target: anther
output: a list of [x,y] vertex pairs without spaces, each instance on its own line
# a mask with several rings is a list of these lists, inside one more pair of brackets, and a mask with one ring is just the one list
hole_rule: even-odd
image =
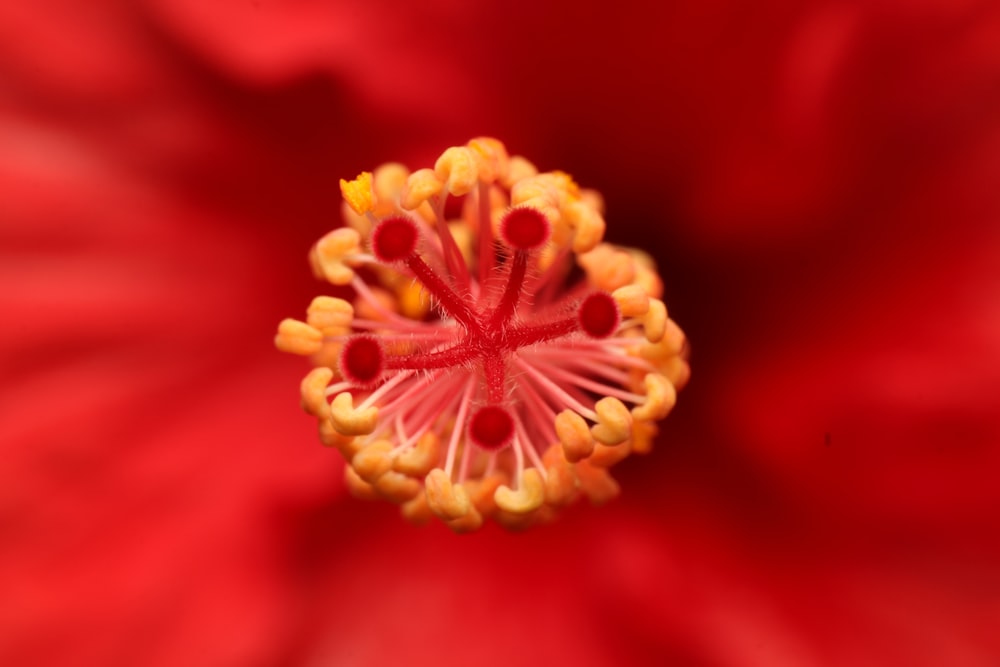
[[594,447],[594,440],[585,420],[578,414],[568,409],[561,412],[556,416],[554,424],[557,435],[563,447],[566,459],[570,462],[579,461],[591,455]]
[[391,470],[392,461],[389,455],[392,449],[392,445],[389,441],[379,440],[360,449],[351,461],[351,465],[355,470],[360,478],[371,484],[375,483],[380,477]]
[[318,422],[319,439],[324,446],[331,447],[337,449],[346,461],[350,461],[362,447],[359,439],[353,436],[342,434],[338,432],[330,419],[325,419]]
[[340,179],[340,188],[343,197],[353,211],[359,215],[363,215],[373,209],[374,205],[372,193],[372,174],[369,172],[362,172],[357,178],[351,181]]
[[401,516],[412,524],[417,525],[424,525],[430,521],[434,515],[429,506],[425,493],[418,493],[418,495],[402,504],[401,509]]
[[279,323],[278,331],[274,341],[275,345],[280,351],[300,355],[309,355],[317,353],[321,349],[323,337],[321,332],[308,324],[291,318],[286,318]]
[[508,177],[510,169],[508,153],[503,143],[493,137],[478,137],[469,141],[467,145],[476,160],[479,181],[486,183],[492,183],[498,180],[502,182]]
[[531,468],[523,472],[518,489],[516,491],[505,485],[498,487],[493,495],[496,505],[502,510],[516,514],[525,514],[537,510],[543,503],[545,499],[545,488],[543,479],[537,469]]
[[553,444],[545,453],[542,458],[546,470],[545,485],[545,502],[550,505],[557,506],[564,506],[570,504],[575,497],[577,492],[578,481],[574,471],[574,466],[567,461],[561,444]]
[[329,419],[330,415],[329,404],[326,399],[325,390],[333,376],[333,370],[327,367],[318,367],[311,370],[302,381],[300,385],[302,407],[309,414],[323,420]]
[[674,406],[676,399],[676,389],[666,378],[657,373],[649,373],[643,378],[646,391],[646,401],[641,405],[634,407],[631,414],[636,420],[658,420],[664,418]]
[[373,486],[380,496],[396,504],[407,502],[421,494],[421,486],[418,481],[397,472],[387,471],[377,478]]
[[343,299],[326,296],[318,296],[313,299],[307,310],[307,323],[325,335],[341,335],[349,330],[354,316],[354,308],[349,302]]
[[509,411],[501,406],[489,405],[481,408],[474,413],[469,421],[468,431],[469,439],[478,446],[487,450],[498,450],[507,446],[512,442],[515,430],[514,420]]
[[497,489],[508,481],[505,475],[495,473],[483,478],[467,480],[463,485],[475,509],[484,516],[491,516],[496,512],[497,508],[494,496]]
[[579,308],[578,313],[579,324],[582,331],[592,338],[605,338],[614,334],[620,323],[621,315],[616,301],[610,294],[603,292],[594,292],[584,299]]
[[449,193],[456,196],[461,196],[469,193],[476,185],[478,178],[478,170],[475,156],[470,149],[463,147],[450,147],[444,151],[435,163],[434,170],[437,177],[446,184]]
[[473,506],[468,513],[459,518],[446,521],[447,525],[455,532],[459,534],[463,534],[477,531],[482,527],[483,521],[483,515]]
[[629,456],[632,450],[631,443],[631,438],[620,444],[611,446],[602,444],[597,444],[593,453],[587,460],[590,465],[599,467],[608,468],[614,465]]
[[419,438],[416,445],[398,454],[393,461],[393,470],[414,477],[424,477],[438,463],[439,455],[439,439],[432,431],[428,431]]
[[425,492],[430,509],[439,517],[446,520],[462,518],[472,509],[472,505],[464,488],[460,485],[453,485],[448,475],[441,468],[436,468],[429,473],[424,481]]
[[406,210],[414,210],[427,201],[436,196],[442,191],[444,184],[436,175],[432,169],[424,168],[413,172],[408,177],[400,196],[400,206]]
[[591,432],[595,440],[605,445],[612,446],[623,444],[631,435],[632,416],[626,406],[618,399],[614,397],[605,397],[595,403],[594,409],[598,416],[598,423],[591,428]]
[[310,260],[317,277],[324,278],[332,284],[341,286],[349,284],[354,276],[354,271],[347,263],[349,256],[360,253],[360,234],[353,228],[339,228],[324,235],[313,247],[310,253]]
[[377,407],[370,407],[363,410],[354,409],[352,395],[346,391],[336,395],[330,405],[331,420],[337,431],[345,435],[367,435],[373,432],[377,422],[378,412]]
[[353,497],[363,500],[377,500],[379,497],[373,486],[361,478],[352,466],[348,465],[344,467],[344,481],[349,491]]
[[590,465],[586,460],[576,465],[576,470],[580,483],[580,488],[592,503],[597,506],[603,505],[616,497],[621,492],[618,484],[605,468]]
[[649,309],[649,298],[648,294],[644,288],[638,285],[628,285],[619,288],[613,291],[612,295],[616,302],[623,317],[640,317],[645,315]]
[[592,207],[581,201],[573,201],[563,208],[563,215],[575,232],[572,245],[573,251],[577,253],[585,253],[592,250],[603,240],[606,224],[602,216]]
[[643,319],[643,324],[645,336],[648,341],[654,343],[659,342],[663,337],[666,331],[667,321],[667,311],[663,302],[658,299],[650,299],[649,304],[649,309]]

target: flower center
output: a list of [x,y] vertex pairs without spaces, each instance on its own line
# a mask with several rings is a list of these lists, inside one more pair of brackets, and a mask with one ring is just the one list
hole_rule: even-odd
[[433,350],[383,357],[383,349],[373,337],[362,334],[349,338],[343,349],[340,366],[345,379],[365,386],[377,381],[384,368],[399,371],[431,371],[474,364],[480,366],[487,404],[472,417],[469,428],[473,442],[487,449],[498,449],[510,443],[514,432],[513,418],[503,405],[508,382],[508,365],[511,355],[520,349],[579,334],[592,338],[604,338],[613,334],[622,319],[613,296],[603,292],[594,292],[570,306],[570,313],[559,317],[546,313],[523,312],[519,308],[525,294],[529,266],[536,263],[538,253],[550,236],[550,225],[542,213],[530,207],[516,207],[509,210],[500,222],[501,237],[510,251],[507,261],[496,269],[500,296],[491,305],[486,286],[480,290],[479,306],[474,308],[452,283],[452,278],[435,270],[418,252],[420,233],[417,223],[406,217],[393,217],[379,222],[372,232],[372,251],[381,261],[407,267],[437,303],[442,315],[458,322],[465,334]]

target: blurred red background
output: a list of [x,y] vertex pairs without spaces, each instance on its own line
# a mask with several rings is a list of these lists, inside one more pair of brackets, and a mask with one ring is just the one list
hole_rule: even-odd
[[[721,665],[996,665],[1000,659],[1000,484],[1000,410],[1000,11],[987,0],[617,3],[291,0],[149,0],[76,3],[45,0],[0,6],[0,365],[0,663],[8,665]],[[617,467],[624,496],[606,509],[577,508],[552,526],[515,536],[493,529],[459,539],[442,526],[411,528],[389,506],[365,504],[345,496],[337,454],[323,449],[297,403],[301,363],[272,351],[273,328],[324,289],[310,278],[305,251],[339,219],[338,180],[391,159],[425,167],[445,146],[492,134],[545,169],[562,168],[606,195],[610,241],[644,247],[660,263],[671,313],[691,337],[693,377],[652,454]]]

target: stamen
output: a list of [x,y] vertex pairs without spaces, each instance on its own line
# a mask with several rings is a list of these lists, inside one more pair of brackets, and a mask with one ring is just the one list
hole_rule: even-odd
[[[496,138],[480,137],[444,151],[432,167],[411,171],[395,162],[341,183],[345,227],[327,233],[309,252],[314,275],[342,288],[339,298],[323,296],[311,301],[304,321],[287,319],[279,325],[275,343],[280,350],[309,357],[314,367],[300,387],[302,406],[317,419],[321,443],[338,450],[348,463],[344,480],[353,496],[400,503],[402,515],[419,524],[436,515],[457,533],[475,531],[489,518],[515,530],[551,520],[557,509],[584,495],[597,505],[612,499],[620,489],[605,469],[631,453],[648,451],[659,420],[669,413],[690,373],[687,341],[660,301],[664,287],[648,254],[603,243],[606,224],[600,195],[580,188],[566,172],[539,172],[527,159],[512,156]],[[454,207],[448,197],[466,197],[462,206]],[[571,279],[578,266],[585,279]]]

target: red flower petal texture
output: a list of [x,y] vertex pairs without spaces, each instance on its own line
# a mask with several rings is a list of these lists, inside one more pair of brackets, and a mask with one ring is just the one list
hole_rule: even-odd
[[[0,663],[13,665],[616,664],[743,665],[992,665],[998,663],[1000,446],[1000,260],[1000,12],[987,0],[847,3],[772,0],[750,8],[730,1],[661,5],[627,1],[600,12],[573,3],[358,3],[345,0],[67,3],[48,0],[0,7],[0,255],[3,389],[0,393]],[[545,169],[561,168],[603,192],[614,244],[642,247],[658,261],[671,310],[692,340],[693,379],[650,454],[619,465],[622,497],[599,511],[571,510],[549,526],[516,535],[489,528],[460,538],[441,526],[408,528],[389,507],[348,498],[334,454],[314,444],[315,433],[288,392],[305,370],[271,349],[272,323],[308,302],[317,287],[301,271],[308,247],[334,225],[341,209],[337,180],[394,158],[416,169],[445,146],[492,134]]]

